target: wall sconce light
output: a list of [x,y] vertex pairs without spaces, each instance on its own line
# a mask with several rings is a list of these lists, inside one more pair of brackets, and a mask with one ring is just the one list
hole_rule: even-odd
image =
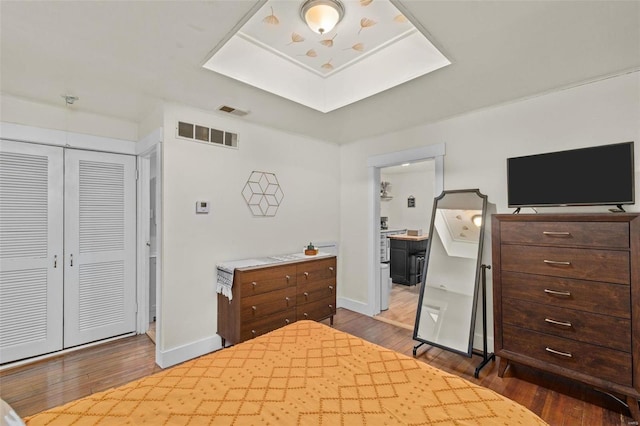
[[344,7],[340,0],[306,0],[303,4],[300,10],[300,15],[303,20],[309,27],[313,31],[319,34],[323,34],[331,31],[342,19],[344,15]]
[[473,215],[471,219],[475,226],[480,227],[482,224],[482,216],[480,215]]

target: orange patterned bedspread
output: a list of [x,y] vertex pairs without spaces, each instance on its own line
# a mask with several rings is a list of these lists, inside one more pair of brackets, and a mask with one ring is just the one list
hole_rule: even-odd
[[420,424],[493,425],[533,425],[545,423],[526,408],[492,391],[408,357],[315,322],[300,321],[275,331],[232,347],[215,352],[114,389],[98,393],[27,418],[28,425],[264,425],[416,425]]

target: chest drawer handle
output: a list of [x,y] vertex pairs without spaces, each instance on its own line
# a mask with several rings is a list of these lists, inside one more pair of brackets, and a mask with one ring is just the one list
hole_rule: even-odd
[[285,323],[288,324],[290,323],[290,320],[289,319],[285,319]]
[[332,272],[334,271],[334,268],[332,267],[327,268]]
[[548,347],[547,347],[544,349],[548,352],[558,355],[570,358],[572,358],[572,354],[570,353],[558,351]]
[[257,309],[257,308],[255,305],[251,307],[252,310],[254,314],[254,316]]
[[309,293],[307,292],[302,293],[304,294],[305,300],[307,300],[309,295]]
[[571,296],[571,293],[566,291],[557,291],[549,289],[545,289],[544,292],[548,294],[563,296]]
[[308,317],[308,313],[305,313],[303,314],[306,320]]
[[251,284],[252,284],[254,290],[256,288],[257,284],[256,282],[252,282]]
[[286,304],[288,307],[290,300],[290,298],[289,297],[285,297]]
[[285,277],[288,282],[290,280],[290,276],[288,275],[285,276]]
[[545,322],[557,325],[568,327],[572,327],[572,325],[570,322],[558,321],[549,318],[545,318]]
[[553,265],[570,266],[571,264],[571,262],[565,261],[560,261],[546,260],[546,259],[542,261],[546,264]]
[[330,285],[329,287],[328,285],[328,288],[331,294],[332,291],[333,292],[334,287]]
[[305,278],[308,278],[309,277],[309,273],[308,272],[304,272]]
[[569,232],[563,232],[547,231],[543,231],[543,234],[547,236],[560,237],[566,237],[571,236],[571,233]]

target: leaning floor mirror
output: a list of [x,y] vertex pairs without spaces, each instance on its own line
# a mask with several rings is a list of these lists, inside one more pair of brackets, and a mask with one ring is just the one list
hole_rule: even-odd
[[487,196],[480,193],[478,189],[445,191],[434,200],[424,271],[425,278],[420,293],[413,338],[420,343],[414,349],[414,357],[419,346],[427,344],[472,357],[478,291],[480,280],[485,221],[487,209]]

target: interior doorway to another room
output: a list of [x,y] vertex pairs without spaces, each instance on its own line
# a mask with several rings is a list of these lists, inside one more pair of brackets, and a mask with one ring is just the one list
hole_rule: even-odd
[[[435,159],[421,160],[380,168],[380,311],[374,318],[411,330],[414,328],[420,288],[423,281],[422,272],[430,220],[435,192]],[[419,235],[420,241],[410,241],[403,239],[409,230]]]
[[[386,168],[394,166],[400,166],[406,163],[416,163],[428,161],[432,161],[433,167],[432,178],[433,194],[440,194],[444,188],[444,165],[445,143],[438,143],[415,148],[370,156],[367,160],[368,171],[369,211],[369,238],[368,293],[367,309],[370,316],[379,316],[381,311],[382,287],[388,289],[388,280],[380,280],[385,273],[381,261],[381,194],[381,171]],[[409,195],[415,194],[407,194],[397,197],[404,198],[403,202],[409,204]],[[387,219],[387,227],[396,226]],[[416,206],[422,203],[414,200]],[[430,223],[427,216],[426,223]],[[426,228],[423,232],[429,232]]]
[[160,144],[139,156],[140,162],[139,166],[140,172],[139,190],[141,195],[140,212],[140,237],[144,244],[144,251],[140,254],[144,261],[140,263],[142,280],[144,284],[140,289],[141,293],[141,299],[145,302],[140,305],[143,310],[141,316],[141,332],[145,332],[154,343],[158,344],[157,337],[159,333],[159,317],[157,309],[160,263],[160,186]]

